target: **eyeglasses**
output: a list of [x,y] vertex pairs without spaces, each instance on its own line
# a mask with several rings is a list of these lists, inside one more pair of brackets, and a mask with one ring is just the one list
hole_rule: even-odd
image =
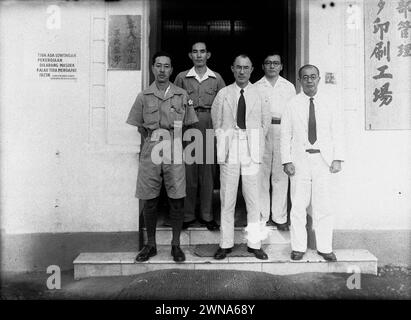
[[272,66],[277,66],[281,65],[281,62],[277,61],[265,61],[264,64],[265,66],[269,66],[274,65]]
[[308,75],[304,75],[302,78],[303,81],[308,81],[310,79],[313,81],[315,81],[319,76],[315,74],[313,74],[309,76]]
[[249,72],[251,70],[250,66],[243,66],[235,65],[234,67],[236,71],[240,72],[242,70],[245,72]]

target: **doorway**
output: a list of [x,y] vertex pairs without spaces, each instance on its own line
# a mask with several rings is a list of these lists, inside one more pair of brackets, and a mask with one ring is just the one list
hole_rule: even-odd
[[174,73],[171,80],[180,72],[193,67],[188,55],[194,41],[205,41],[212,56],[208,63],[210,68],[220,73],[227,84],[233,83],[233,77],[230,67],[235,56],[242,53],[249,55],[254,65],[254,71],[251,77],[251,82],[255,82],[263,76],[261,65],[266,53],[272,51],[277,51],[282,55],[284,67],[281,75],[295,84],[296,46],[296,0],[259,0],[251,4],[249,0],[210,0],[206,1],[190,0],[157,0],[155,7],[156,11],[154,25],[150,41],[152,54],[158,50],[165,50],[173,56]]
[[[234,81],[230,67],[235,56],[244,53],[248,55],[253,63],[254,69],[250,79],[252,83],[256,82],[264,75],[261,66],[266,54],[275,51],[282,55],[283,69],[281,75],[296,85],[296,0],[258,0],[253,3],[248,0],[210,0],[206,1],[192,0],[158,0],[150,2],[150,56],[159,50],[167,51],[172,55],[174,72],[170,80],[174,81],[175,76],[180,72],[192,68],[192,63],[188,56],[193,43],[197,41],[207,42],[207,49],[213,54],[208,62],[210,69],[219,72],[227,85]],[[236,208],[236,215],[240,216],[240,220],[244,220],[245,215],[245,204],[240,190]],[[218,190],[216,190],[213,208],[219,212],[219,201]],[[162,195],[164,207],[162,211],[167,212],[167,203],[163,189]],[[150,84],[154,79],[150,72]],[[220,188],[216,182],[216,189]]]

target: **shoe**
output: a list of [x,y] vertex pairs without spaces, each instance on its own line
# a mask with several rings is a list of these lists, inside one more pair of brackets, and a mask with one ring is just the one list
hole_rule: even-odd
[[168,227],[172,227],[171,223],[170,222],[166,220],[165,222],[164,220],[163,226]]
[[193,220],[185,222],[183,222],[183,224],[182,229],[185,230],[190,226],[196,222],[196,219]]
[[220,227],[214,220],[210,221],[203,221],[205,220],[199,222],[205,224],[206,228],[210,231],[217,231],[221,228]]
[[175,262],[181,262],[185,261],[185,255],[183,251],[181,250],[180,246],[174,245],[172,245],[171,254],[173,257]]
[[289,231],[289,227],[287,223],[279,224],[275,222],[274,221],[276,228],[277,226],[277,230],[282,231]]
[[276,224],[273,220],[269,219],[266,223],[266,226],[270,226],[275,227],[276,225]]
[[136,262],[143,262],[149,260],[149,258],[155,256],[157,253],[156,247],[154,246],[145,245],[141,251],[138,254],[135,259]]
[[226,256],[227,254],[232,252],[232,248],[228,248],[224,249],[220,247],[219,248],[214,255],[214,259],[218,260],[222,260],[222,259],[226,258]]
[[305,253],[306,252],[292,251],[291,254],[291,260],[301,260],[303,257]]
[[261,249],[255,249],[248,247],[247,246],[247,251],[254,254],[257,259],[266,260],[268,260],[268,256],[264,251],[264,250],[260,248]]
[[334,253],[333,252],[329,253],[322,253],[318,251],[316,252],[321,256],[327,261],[337,261],[337,259]]

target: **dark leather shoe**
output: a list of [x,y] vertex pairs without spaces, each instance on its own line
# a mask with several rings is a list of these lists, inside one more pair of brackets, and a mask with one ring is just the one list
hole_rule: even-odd
[[301,260],[303,257],[305,253],[306,252],[292,251],[291,254],[291,260]]
[[288,223],[279,224],[274,222],[276,226],[279,231],[289,231],[289,228]]
[[171,254],[173,257],[175,262],[181,262],[185,261],[185,255],[183,251],[181,250],[180,246],[174,245],[173,245],[171,250]]
[[184,230],[188,228],[190,226],[196,222],[196,219],[190,221],[184,222],[183,223],[182,229]]
[[227,254],[232,252],[232,248],[228,248],[224,249],[220,247],[219,248],[214,255],[214,259],[218,260],[222,260],[222,259],[226,258],[226,256]]
[[266,223],[266,227],[267,226],[275,227],[276,225],[276,224],[273,220],[269,219]]
[[208,222],[205,223],[206,226],[209,231],[217,231],[221,228],[220,227],[213,219],[212,221]]
[[268,260],[268,256],[264,251],[264,250],[260,248],[261,249],[255,249],[248,247],[247,246],[247,251],[254,254],[256,258],[263,260]]
[[155,256],[157,253],[156,247],[147,245],[145,245],[141,251],[138,254],[135,259],[136,262],[143,262],[149,260],[149,258]]
[[337,261],[337,259],[334,253],[333,252],[329,253],[322,253],[318,251],[316,252],[321,256],[327,261]]

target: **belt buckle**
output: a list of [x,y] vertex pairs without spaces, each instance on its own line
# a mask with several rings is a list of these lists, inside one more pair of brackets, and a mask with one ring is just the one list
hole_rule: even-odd
[[240,141],[241,140],[245,140],[247,139],[247,135],[245,130],[243,129],[238,129],[237,131],[237,135]]

